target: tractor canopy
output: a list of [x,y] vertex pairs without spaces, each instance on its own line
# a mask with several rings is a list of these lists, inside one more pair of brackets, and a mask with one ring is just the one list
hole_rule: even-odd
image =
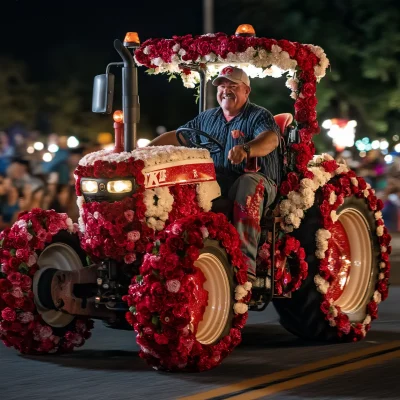
[[317,102],[316,93],[316,85],[325,74],[329,61],[323,49],[318,46],[289,41],[284,39],[280,40],[259,37],[255,37],[255,32],[251,25],[238,26],[235,36],[222,33],[208,34],[196,36],[189,35],[181,36],[174,36],[170,39],[159,38],[147,40],[134,50],[134,58],[137,65],[147,67],[150,74],[163,74],[180,76],[186,87],[192,88],[201,83],[203,74],[206,81],[217,75],[224,68],[228,66],[236,66],[243,69],[250,78],[258,77],[263,78],[268,76],[275,77],[287,76],[286,85],[291,91],[290,96],[295,100],[294,107],[294,118],[299,130],[300,142],[293,150],[302,155],[297,157],[296,170],[305,171],[308,162],[315,153],[311,137],[319,132],[316,109]]

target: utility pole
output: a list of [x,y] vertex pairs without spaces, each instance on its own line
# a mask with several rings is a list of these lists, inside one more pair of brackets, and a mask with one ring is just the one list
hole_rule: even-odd
[[[214,0],[203,0],[203,33],[205,34],[210,33],[214,33]],[[207,84],[206,108],[207,109],[215,107],[215,90],[210,81]]]

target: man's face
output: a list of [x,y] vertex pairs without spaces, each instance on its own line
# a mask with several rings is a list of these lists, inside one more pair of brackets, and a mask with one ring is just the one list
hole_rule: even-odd
[[235,83],[227,79],[222,79],[217,89],[217,100],[223,111],[234,115],[239,112],[247,100],[250,92],[250,88],[242,82],[238,83]]

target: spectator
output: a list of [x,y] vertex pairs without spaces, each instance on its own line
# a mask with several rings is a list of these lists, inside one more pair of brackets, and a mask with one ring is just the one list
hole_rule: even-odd
[[0,174],[5,175],[5,173],[7,169],[11,162],[11,160],[14,155],[14,148],[10,145],[8,135],[4,132],[0,132]]

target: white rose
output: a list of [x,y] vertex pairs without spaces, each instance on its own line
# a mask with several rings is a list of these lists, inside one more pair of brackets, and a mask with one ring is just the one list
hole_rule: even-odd
[[337,221],[339,217],[338,216],[335,210],[332,210],[330,214],[332,221],[335,222]]
[[280,209],[281,213],[283,216],[288,214],[290,209],[291,204],[290,200],[284,199],[280,204]]
[[243,314],[247,312],[248,310],[248,306],[247,304],[238,302],[234,304],[234,310],[235,314]]
[[376,230],[376,232],[378,236],[382,236],[383,234],[384,229],[383,226],[378,226]]
[[297,205],[300,205],[302,201],[302,197],[298,192],[292,191],[288,194],[288,199],[292,202]]
[[353,177],[350,178],[352,184],[354,184],[352,185],[358,187],[358,182],[357,178]]
[[329,204],[332,205],[336,202],[337,198],[337,196],[333,190],[330,194],[329,199]]
[[249,291],[250,291],[252,287],[252,283],[248,281],[243,285],[246,290]]
[[246,296],[247,295],[247,291],[244,287],[243,285],[237,285],[235,289],[235,298],[236,300],[240,300]]
[[371,323],[371,316],[369,315],[367,315],[364,320],[363,323],[365,325],[367,325]]
[[316,188],[313,180],[308,178],[305,178],[301,180],[300,184],[301,188],[309,188],[313,190],[317,189]]
[[374,213],[375,219],[378,220],[382,219],[382,212],[380,211],[378,211]]

